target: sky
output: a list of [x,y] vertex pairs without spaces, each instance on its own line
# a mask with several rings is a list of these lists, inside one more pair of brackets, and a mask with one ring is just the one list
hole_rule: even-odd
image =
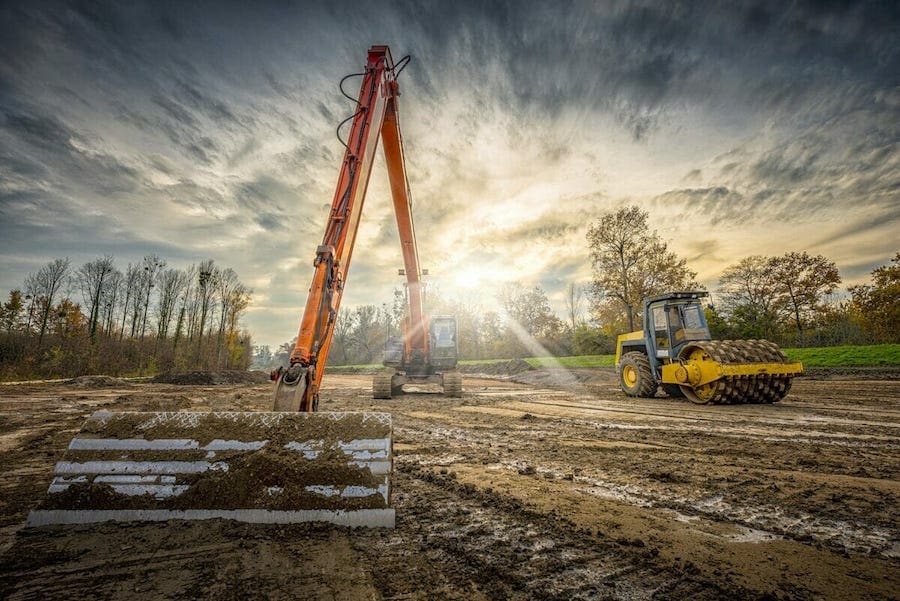
[[[346,2],[28,2],[0,3],[0,294],[21,286],[25,276],[56,257],[69,257],[75,266],[108,254],[120,269],[152,252],[179,268],[210,258],[234,270],[254,294],[245,322],[258,344],[278,345],[296,334],[344,151],[334,127],[354,110],[336,87],[343,75],[361,71],[370,45],[389,44],[394,57],[412,56],[400,79],[399,108],[421,261],[432,286],[489,310],[502,281],[542,286],[562,316],[564,287],[591,281],[585,232],[601,215],[633,203],[650,213],[650,223],[713,291],[723,270],[746,256],[802,251],[825,255],[838,265],[845,285],[863,282],[900,249],[900,4],[893,2],[532,2],[448,1]],[[384,162],[378,150],[343,305],[389,302],[402,264]]]

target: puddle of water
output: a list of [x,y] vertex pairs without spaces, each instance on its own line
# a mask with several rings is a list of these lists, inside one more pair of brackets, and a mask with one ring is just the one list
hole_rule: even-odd
[[440,466],[445,467],[454,464],[466,462],[468,460],[465,456],[459,455],[427,456],[427,457],[417,454],[405,455],[395,457],[394,461],[397,463],[413,464],[421,466]]
[[735,542],[739,542],[758,543],[784,539],[783,537],[773,533],[739,525],[736,527],[740,530],[739,534],[728,536],[727,538]]

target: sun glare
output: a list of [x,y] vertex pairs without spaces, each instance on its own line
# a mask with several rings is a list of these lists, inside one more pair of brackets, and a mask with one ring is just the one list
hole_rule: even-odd
[[461,289],[470,290],[478,288],[483,282],[487,280],[487,274],[483,267],[476,266],[468,266],[457,271],[453,278],[453,282],[456,287]]

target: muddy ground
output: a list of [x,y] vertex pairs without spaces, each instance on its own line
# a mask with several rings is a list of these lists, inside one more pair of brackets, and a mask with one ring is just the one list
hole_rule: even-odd
[[53,466],[86,416],[95,410],[268,410],[270,386],[250,383],[192,386],[121,381],[0,385],[0,598],[131,599],[493,599],[892,599],[900,595],[900,382],[894,373],[822,375],[797,379],[789,396],[778,405],[705,407],[664,398],[632,400],[619,393],[612,370],[552,371],[518,373],[517,381],[467,377],[461,400],[422,391],[389,401],[372,401],[370,375],[327,375],[320,410],[389,410],[394,416],[395,463],[392,494],[398,522],[395,530],[354,530],[313,525],[257,526],[221,521],[21,528],[26,516],[45,494]]

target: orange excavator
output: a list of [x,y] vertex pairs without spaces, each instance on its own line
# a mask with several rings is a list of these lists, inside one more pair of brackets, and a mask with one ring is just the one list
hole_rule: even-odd
[[396,79],[410,58],[406,57],[394,64],[388,46],[373,46],[369,51],[367,64],[350,130],[337,187],[323,241],[316,251],[312,284],[289,367],[276,371],[275,411],[316,411],[319,389],[346,280],[377,143],[381,136],[401,245],[406,281],[407,314],[403,322],[403,340],[388,340],[384,356],[385,370],[376,375],[373,382],[373,398],[388,399],[401,392],[405,383],[439,382],[447,396],[460,396],[462,380],[457,368],[456,319],[443,315],[429,320],[425,315],[422,283],[398,113],[399,86]]
[[408,56],[395,63],[387,46],[370,47],[360,89],[347,140],[343,161],[323,241],[316,250],[313,279],[289,367],[277,369],[273,412],[97,412],[89,417],[56,467],[46,500],[29,517],[29,526],[116,521],[224,518],[250,522],[280,523],[321,521],[350,526],[393,527],[395,516],[390,504],[390,478],[392,470],[392,423],[390,414],[375,412],[317,413],[320,386],[347,277],[370,173],[379,139],[383,142],[407,279],[408,310],[402,343],[390,342],[384,352],[387,371],[377,374],[373,388],[375,398],[388,398],[408,381],[442,379],[445,394],[458,396],[462,386],[456,367],[456,323],[453,317],[426,318],[423,309],[423,293],[398,116],[398,76],[409,61]]

